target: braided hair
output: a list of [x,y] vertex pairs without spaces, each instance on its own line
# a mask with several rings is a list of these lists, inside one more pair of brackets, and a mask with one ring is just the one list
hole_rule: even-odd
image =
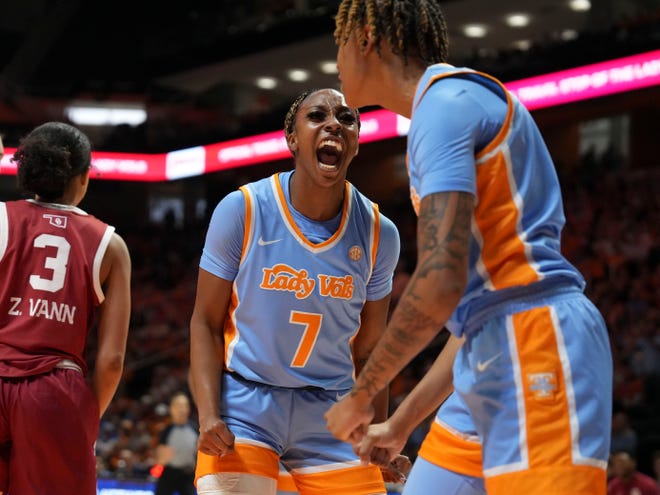
[[[334,38],[337,45],[347,42],[353,31],[367,25],[372,29],[374,41],[378,54],[381,54],[381,41],[385,40],[391,47],[393,53],[402,57],[406,65],[411,57],[419,58],[427,65],[448,61],[448,34],[444,16],[440,8],[439,0],[342,0],[335,18]],[[358,42],[364,41],[360,32]]]
[[284,123],[284,128],[285,136],[287,140],[294,132],[296,116],[300,106],[307,96],[318,90],[315,89],[305,91],[298,96],[293,102],[290,107],[286,115]]

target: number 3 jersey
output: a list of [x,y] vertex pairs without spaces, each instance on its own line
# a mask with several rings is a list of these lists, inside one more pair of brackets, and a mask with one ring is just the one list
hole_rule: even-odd
[[73,361],[86,373],[87,369],[83,356],[86,340],[93,321],[95,308],[103,301],[104,297],[100,282],[101,263],[114,229],[76,207],[38,202],[30,199],[0,203],[0,376],[9,377],[29,376],[49,371],[64,358]]
[[399,256],[399,236],[394,224],[379,212],[376,206],[346,181],[343,207],[340,216],[327,222],[315,222],[304,217],[291,206],[288,191],[290,171],[251,183],[225,197],[217,207],[211,220],[200,265],[202,269],[226,280],[233,280],[233,290],[224,329],[225,351],[225,368],[249,380],[284,387],[318,387],[329,390],[343,390],[351,387],[354,380],[354,365],[351,352],[351,344],[359,329],[361,312],[366,301],[381,299],[391,293],[393,272]]

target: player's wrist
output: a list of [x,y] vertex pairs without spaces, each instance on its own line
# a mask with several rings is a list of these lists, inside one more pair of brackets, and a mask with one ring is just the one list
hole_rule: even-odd
[[409,437],[414,429],[415,423],[408,418],[407,419],[405,414],[396,414],[396,411],[387,421],[390,434],[392,437],[405,442]]
[[373,400],[377,394],[370,394],[367,389],[361,388],[354,388],[350,393],[348,397],[353,403],[353,404],[359,406],[362,410],[372,405]]

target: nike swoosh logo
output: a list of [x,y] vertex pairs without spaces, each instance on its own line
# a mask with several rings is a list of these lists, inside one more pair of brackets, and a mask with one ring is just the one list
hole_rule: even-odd
[[344,394],[337,393],[336,398],[337,402],[341,401],[344,398],[348,396],[351,392],[350,389],[349,391],[344,393]]
[[283,239],[278,239],[267,241],[266,241],[260,236],[258,240],[258,245],[261,246],[265,246],[276,243],[281,241]]
[[478,372],[483,372],[496,360],[500,357],[502,353],[501,352],[483,362],[479,361],[476,367]]

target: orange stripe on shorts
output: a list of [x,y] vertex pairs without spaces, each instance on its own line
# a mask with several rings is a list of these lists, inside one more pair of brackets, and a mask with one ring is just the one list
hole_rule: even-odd
[[606,474],[604,469],[588,466],[573,466],[569,467],[545,468],[541,470],[537,470],[509,473],[486,479],[485,484],[488,495],[511,495],[515,494],[536,495],[605,495],[607,490],[606,485]]
[[305,473],[293,472],[300,495],[363,495],[386,494],[386,488],[379,468],[373,465],[365,466],[357,465],[353,467],[312,473]]
[[224,456],[213,456],[198,452],[195,479],[196,480],[205,475],[224,472],[243,473],[247,473],[277,479],[279,474],[279,456],[273,451],[267,448],[253,445],[241,444],[235,444],[234,449]]
[[482,451],[480,442],[462,438],[441,425],[434,421],[419,451],[419,456],[432,463],[441,467],[457,473],[473,477],[483,477],[482,466]]
[[297,492],[298,490],[296,485],[291,475],[287,472],[280,472],[277,482],[277,487],[278,491],[293,492]]
[[525,411],[525,426],[526,442],[521,446],[527,449],[528,469],[496,475],[486,478],[486,489],[490,495],[530,494],[549,495],[604,495],[606,491],[606,474],[604,469],[574,464],[571,431],[571,415],[559,347],[555,332],[555,322],[550,308],[546,306],[532,309],[511,316],[518,355],[522,393]]
[[513,315],[512,318],[520,367],[526,416],[526,432],[530,468],[572,464],[572,449],[570,416],[564,376],[554,329],[554,324],[549,307],[539,307]]

